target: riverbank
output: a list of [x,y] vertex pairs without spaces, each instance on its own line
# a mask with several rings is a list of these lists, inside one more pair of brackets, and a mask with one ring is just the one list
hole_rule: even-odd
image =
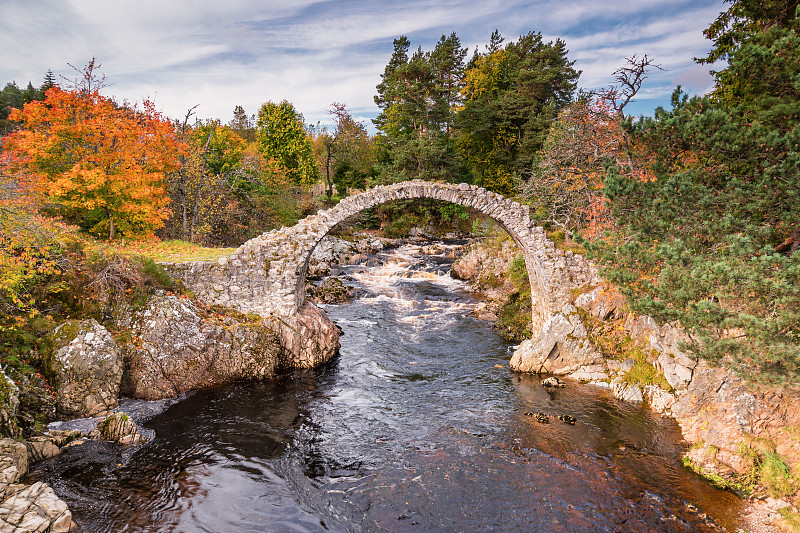
[[[763,458],[773,454],[784,458],[786,444],[782,440],[768,449],[761,433],[750,430],[755,439],[745,444],[754,454],[748,471],[736,433],[752,427],[754,417],[767,416],[758,428],[774,429],[782,423],[793,424],[791,406],[780,410],[783,398],[758,396],[733,377],[696,361],[693,366],[680,358],[674,331],[664,329],[626,311],[620,297],[611,297],[610,287],[599,286],[575,293],[573,307],[585,334],[601,357],[590,362],[559,359],[555,367],[552,359],[545,370],[611,389],[615,396],[633,402],[643,402],[679,422],[689,443],[698,443],[687,452],[687,462],[711,480],[719,478],[721,486],[742,492],[741,488],[723,483],[737,483],[745,475],[755,480],[754,468],[780,470],[780,463],[765,463]],[[123,337],[127,363],[127,384],[120,384],[120,391],[132,391],[140,397],[164,397],[234,379],[232,373],[213,365],[230,357],[206,357],[208,364],[192,375],[205,375],[206,380],[186,379],[184,370],[194,365],[148,365],[145,370],[130,363],[135,360],[156,361],[166,345],[193,346],[191,350],[181,352],[188,362],[209,350],[202,348],[210,342],[212,353],[258,343],[241,341],[248,338],[251,318],[200,307],[189,299],[163,293],[137,312],[139,318],[120,321],[140,332]],[[456,276],[473,281],[475,289],[483,294],[484,302],[475,307],[475,316],[495,322],[509,335],[520,329],[520,315],[530,319],[530,309],[519,310],[529,298],[513,279],[522,280],[511,240],[498,240],[489,249],[476,246],[453,253],[465,253],[456,268]],[[378,239],[373,236],[355,241],[327,238],[321,243],[309,267],[310,278],[342,273],[339,264],[369,264],[370,254],[396,245],[403,241]],[[774,523],[783,499],[779,497],[751,501],[748,531],[755,532],[766,522]],[[642,350],[639,341],[671,347],[670,360]],[[76,328],[74,337],[90,343],[105,336],[92,325],[91,332]],[[272,369],[288,366],[277,353],[259,350],[263,357],[266,352]],[[178,322],[192,324],[189,328],[154,327],[157,323],[174,324]],[[747,489],[757,496],[764,496],[769,487],[760,488],[755,483]],[[770,401],[773,409],[758,411],[759,402]],[[425,253],[439,253],[434,245],[420,248]],[[307,361],[309,367],[318,366],[321,361],[312,358]],[[508,316],[517,318],[516,325],[501,320]],[[795,500],[787,496],[784,500],[789,510]],[[130,383],[149,384],[145,389],[132,387]],[[688,368],[692,379],[680,381]],[[249,376],[260,380],[270,375]],[[661,375],[662,382],[657,379],[652,369]],[[223,381],[208,382],[208,376]],[[299,336],[312,339],[317,334]],[[109,411],[110,403],[99,412]],[[229,337],[231,342],[216,341]]]
[[[477,303],[464,292],[465,284],[448,276],[451,246],[416,243],[370,257],[373,266],[355,265],[345,268],[341,278],[360,293],[346,305],[325,305],[326,311],[343,330],[341,355],[314,371],[284,372],[275,379],[215,387],[194,393],[144,424],[158,436],[145,446],[123,448],[91,440],[36,468],[35,479],[52,483],[66,499],[82,528],[98,532],[119,530],[123,526],[152,531],[204,529],[214,531],[263,529],[263,523],[284,531],[484,530],[529,531],[538,524],[552,531],[714,532],[721,526],[735,532],[737,499],[709,486],[681,467],[677,425],[637,405],[617,400],[608,391],[567,380],[567,388],[547,389],[539,376],[508,372],[508,345],[485,323],[469,316]],[[573,426],[557,417],[570,414],[578,420]],[[549,424],[530,416],[528,412],[545,414]]]
[[[523,341],[510,365],[518,371],[570,376],[583,382],[610,389],[620,399],[645,404],[663,416],[674,418],[679,424],[687,444],[684,463],[714,485],[736,492],[750,503],[747,519],[749,531],[769,530],[779,527],[787,531],[798,531],[798,475],[800,460],[800,393],[792,389],[769,390],[749,383],[729,371],[692,358],[680,348],[684,335],[675,325],[658,325],[652,319],[631,314],[620,294],[606,282],[574,291],[572,302],[564,309],[552,310],[556,319],[545,324],[537,341]],[[471,283],[475,291],[484,295],[485,303],[477,310],[477,316],[494,322],[498,329],[513,339],[522,340],[530,334],[525,323],[512,323],[501,318],[510,314],[519,317],[520,302],[525,305],[527,279],[514,271],[519,269],[518,251],[510,239],[495,236],[471,247],[454,268],[454,275]],[[563,348],[557,342],[548,343],[548,336],[574,338],[577,346]]]

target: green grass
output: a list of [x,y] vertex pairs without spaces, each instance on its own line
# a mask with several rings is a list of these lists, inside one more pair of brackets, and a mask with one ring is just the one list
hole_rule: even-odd
[[180,240],[159,241],[154,239],[146,241],[134,241],[124,244],[115,244],[114,246],[121,255],[140,255],[152,258],[156,262],[213,261],[231,254],[236,248],[214,248],[206,247]]

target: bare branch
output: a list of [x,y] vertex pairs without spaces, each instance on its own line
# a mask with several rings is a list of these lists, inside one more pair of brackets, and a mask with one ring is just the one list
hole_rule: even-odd
[[616,83],[607,88],[603,89],[599,91],[600,97],[611,105],[620,116],[624,117],[623,111],[626,105],[631,102],[639,91],[645,79],[647,79],[647,73],[652,69],[665,70],[659,65],[654,63],[654,60],[645,53],[641,58],[635,54],[633,56],[626,58],[626,64],[612,73],[615,77]]

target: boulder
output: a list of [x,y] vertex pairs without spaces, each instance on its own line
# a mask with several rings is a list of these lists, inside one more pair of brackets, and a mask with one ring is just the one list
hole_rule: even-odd
[[42,482],[37,482],[11,496],[0,504],[0,531],[12,533],[30,533],[37,532],[56,533],[69,532],[74,526],[71,513],[66,505],[54,492],[48,485]]
[[679,393],[678,399],[671,408],[671,412],[681,427],[687,442],[703,442],[720,449],[715,459],[742,473],[748,466],[738,453],[739,444],[746,438],[753,434],[754,424],[759,406],[755,396],[748,391],[743,381],[725,369],[711,366],[702,360],[693,371],[693,377],[687,389]]
[[283,362],[280,338],[272,326],[259,317],[218,315],[202,309],[189,299],[168,295],[152,297],[145,308],[123,318],[120,325],[132,331],[131,341],[122,346],[127,368],[122,390],[130,397],[152,400],[174,397],[182,392],[199,389],[236,380],[264,379],[274,376],[275,371]]
[[20,481],[27,474],[29,465],[28,450],[24,443],[8,438],[0,439],[0,501],[8,496],[9,488]]
[[346,286],[339,278],[333,277],[328,277],[318,286],[310,286],[307,291],[311,300],[318,303],[331,304],[338,304],[346,302],[356,296],[356,290],[354,287]]
[[621,378],[616,378],[611,381],[610,387],[615,397],[621,400],[630,402],[641,403],[645,400],[642,391],[638,385],[627,383]]
[[339,329],[323,311],[310,302],[306,302],[295,315],[288,319],[280,318],[275,318],[272,324],[278,332],[283,358],[280,365],[290,368],[313,368],[331,359],[339,351]]
[[128,445],[139,444],[147,440],[140,435],[137,427],[134,421],[125,412],[116,412],[106,418],[98,423],[99,436],[102,440],[113,441],[121,445]]
[[668,392],[656,385],[646,385],[643,392],[644,397],[651,409],[661,414],[669,414],[669,410],[676,400],[675,395]]
[[25,443],[27,449],[30,462],[36,462],[56,456],[61,453],[60,447],[55,443],[53,439],[43,436],[36,437],[33,437]]
[[677,362],[675,358],[665,353],[661,353],[658,358],[657,362],[655,366],[660,370],[671,387],[677,390],[682,390],[688,387],[692,379],[693,369]]
[[537,338],[523,341],[514,353],[510,363],[511,369],[522,372],[543,373],[558,375],[570,374],[588,365],[603,364],[603,356],[592,345],[575,307],[566,304],[561,312],[550,316],[543,325]]
[[123,361],[120,350],[109,332],[94,319],[82,321],[69,321],[57,327],[51,335],[52,352],[47,360],[48,370],[52,377],[57,410],[64,415],[70,417],[90,417],[102,414],[117,406],[117,402],[123,370]]

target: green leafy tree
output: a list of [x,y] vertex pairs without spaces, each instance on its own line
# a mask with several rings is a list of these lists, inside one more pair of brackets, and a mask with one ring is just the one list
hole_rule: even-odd
[[570,102],[575,91],[580,72],[573,68],[574,62],[568,61],[566,46],[562,40],[545,43],[540,33],[529,33],[501,48],[502,38],[495,31],[486,54],[473,57],[465,74],[465,83],[462,91],[463,107],[457,115],[458,146],[474,177],[481,184],[498,192],[509,194],[515,190],[514,175],[531,166],[538,151],[542,147],[550,125],[561,109]]
[[287,170],[292,181],[298,185],[308,185],[313,184],[317,177],[318,173],[313,156],[311,141],[304,127],[304,122],[303,118],[288,101],[284,100],[278,104],[271,102],[264,103],[258,112],[257,129],[257,142],[260,149],[265,158],[277,160]]
[[[333,102],[329,111],[335,121],[332,128],[324,127],[318,129],[314,136],[315,154],[326,181],[326,194],[330,200],[333,193],[334,180],[340,182],[335,184],[342,194],[347,186],[363,186],[363,176],[359,184],[345,183],[353,179],[352,174],[361,170],[362,174],[368,172],[372,162],[372,150],[371,140],[364,125],[360,122],[355,120],[344,104]],[[346,173],[351,173],[350,180],[347,179]],[[347,167],[343,170],[339,170],[342,166]]]

